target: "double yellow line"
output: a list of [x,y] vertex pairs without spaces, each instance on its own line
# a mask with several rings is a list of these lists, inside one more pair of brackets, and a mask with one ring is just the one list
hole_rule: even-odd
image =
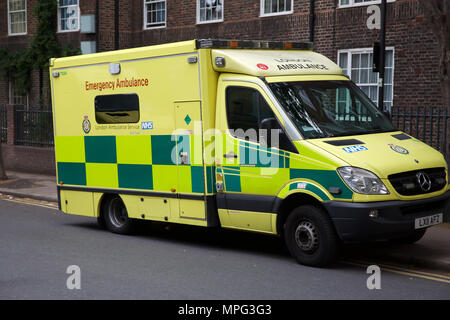
[[360,267],[364,267],[366,268],[371,265],[375,265],[379,266],[381,270],[389,272],[403,275],[431,280],[450,284],[450,273],[445,273],[441,274],[422,271],[403,267],[404,266],[397,266],[386,264],[374,262],[370,263],[366,261],[350,260],[346,259],[339,262],[346,264]]

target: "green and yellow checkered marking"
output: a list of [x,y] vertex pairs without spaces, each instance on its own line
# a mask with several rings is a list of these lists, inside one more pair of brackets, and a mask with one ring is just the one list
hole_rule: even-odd
[[[275,195],[289,180],[299,180],[304,179],[314,181],[326,190],[331,187],[340,188],[341,194],[334,194],[333,197],[339,199],[352,199],[353,193],[346,185],[339,176],[336,171],[323,168],[321,164],[311,159],[304,160],[302,156],[294,155],[288,152],[274,148],[266,148],[253,143],[239,141],[239,161],[231,166],[225,164],[217,169],[219,174],[223,174],[225,189],[228,192],[238,192],[254,194],[256,190],[260,191],[257,193]],[[312,192],[324,201],[331,200],[323,191],[316,187],[308,184],[306,190]]]
[[175,152],[186,151],[190,160],[193,151],[193,140],[188,136],[156,135],[146,136],[102,136],[56,137],[56,154],[58,182],[67,185],[108,188],[118,188],[169,192],[175,187],[179,193],[195,193],[199,194],[215,192],[215,167],[195,164],[177,164],[178,158]]
[[[186,152],[190,160],[194,153],[194,137],[186,136],[158,135],[146,136],[102,136],[56,137],[56,154],[58,182],[67,185],[117,189],[118,188],[150,191],[171,192],[174,188],[179,193],[212,194],[216,192],[215,186],[216,166],[204,166],[200,163],[177,164],[179,151]],[[327,170],[310,162],[303,163],[300,158],[282,150],[266,148],[245,142],[240,142],[235,151],[239,153],[239,159],[235,164],[222,166],[217,169],[224,175],[225,191],[230,192],[255,193],[255,190],[262,190],[261,194],[275,194],[287,181],[305,179],[317,182],[326,190],[330,187],[338,187],[342,192],[332,197],[342,199],[351,199],[353,194],[334,170]],[[317,195],[324,200],[329,200],[323,195]],[[313,192],[318,190],[308,190]]]

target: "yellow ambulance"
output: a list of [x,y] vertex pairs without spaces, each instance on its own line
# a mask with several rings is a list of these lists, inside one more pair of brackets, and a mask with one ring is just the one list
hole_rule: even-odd
[[208,227],[221,227],[283,236],[292,256],[301,264],[323,266],[334,260],[340,242],[385,239],[412,242],[420,240],[427,227],[447,221],[449,200],[447,165],[443,155],[428,145],[396,129],[389,120],[354,83],[342,74],[342,70],[328,58],[312,51],[311,42],[234,41],[204,39],[50,60],[50,69],[59,206],[64,213],[94,217],[111,232],[129,234],[140,219]]

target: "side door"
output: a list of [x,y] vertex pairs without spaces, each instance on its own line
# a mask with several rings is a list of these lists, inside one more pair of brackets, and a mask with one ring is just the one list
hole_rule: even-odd
[[216,156],[220,164],[217,168],[218,177],[222,177],[226,203],[230,220],[239,219],[240,215],[233,214],[241,211],[262,212],[272,212],[275,196],[278,191],[289,178],[289,160],[290,152],[296,152],[295,147],[286,142],[287,137],[277,116],[267,96],[261,87],[254,83],[242,81],[222,81],[219,87],[218,99],[219,99],[217,122],[222,135],[220,139],[216,139]]
[[172,156],[177,166],[177,192],[179,195],[179,218],[184,219],[194,220],[201,221],[206,221],[205,205],[204,201],[205,189],[205,180],[203,156],[202,137],[203,133],[201,115],[201,105],[200,101],[179,101],[174,103],[174,110],[176,130],[171,138],[176,141],[176,148]]

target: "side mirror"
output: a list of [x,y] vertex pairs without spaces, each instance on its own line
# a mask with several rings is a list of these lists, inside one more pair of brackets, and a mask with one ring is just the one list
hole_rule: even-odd
[[[262,145],[268,148],[275,147],[287,151],[294,153],[298,153],[295,147],[279,123],[275,118],[266,118],[261,121],[260,125],[259,140]],[[274,144],[272,146],[272,134],[277,131],[278,141],[273,141]]]
[[259,140],[262,145],[267,147],[269,148],[271,147],[272,139],[272,130],[278,130],[279,136],[280,136],[283,131],[282,130],[278,122],[275,118],[266,118],[261,121],[260,125],[259,136]]
[[392,118],[392,116],[390,111],[388,110],[383,110],[382,112],[390,121]]

